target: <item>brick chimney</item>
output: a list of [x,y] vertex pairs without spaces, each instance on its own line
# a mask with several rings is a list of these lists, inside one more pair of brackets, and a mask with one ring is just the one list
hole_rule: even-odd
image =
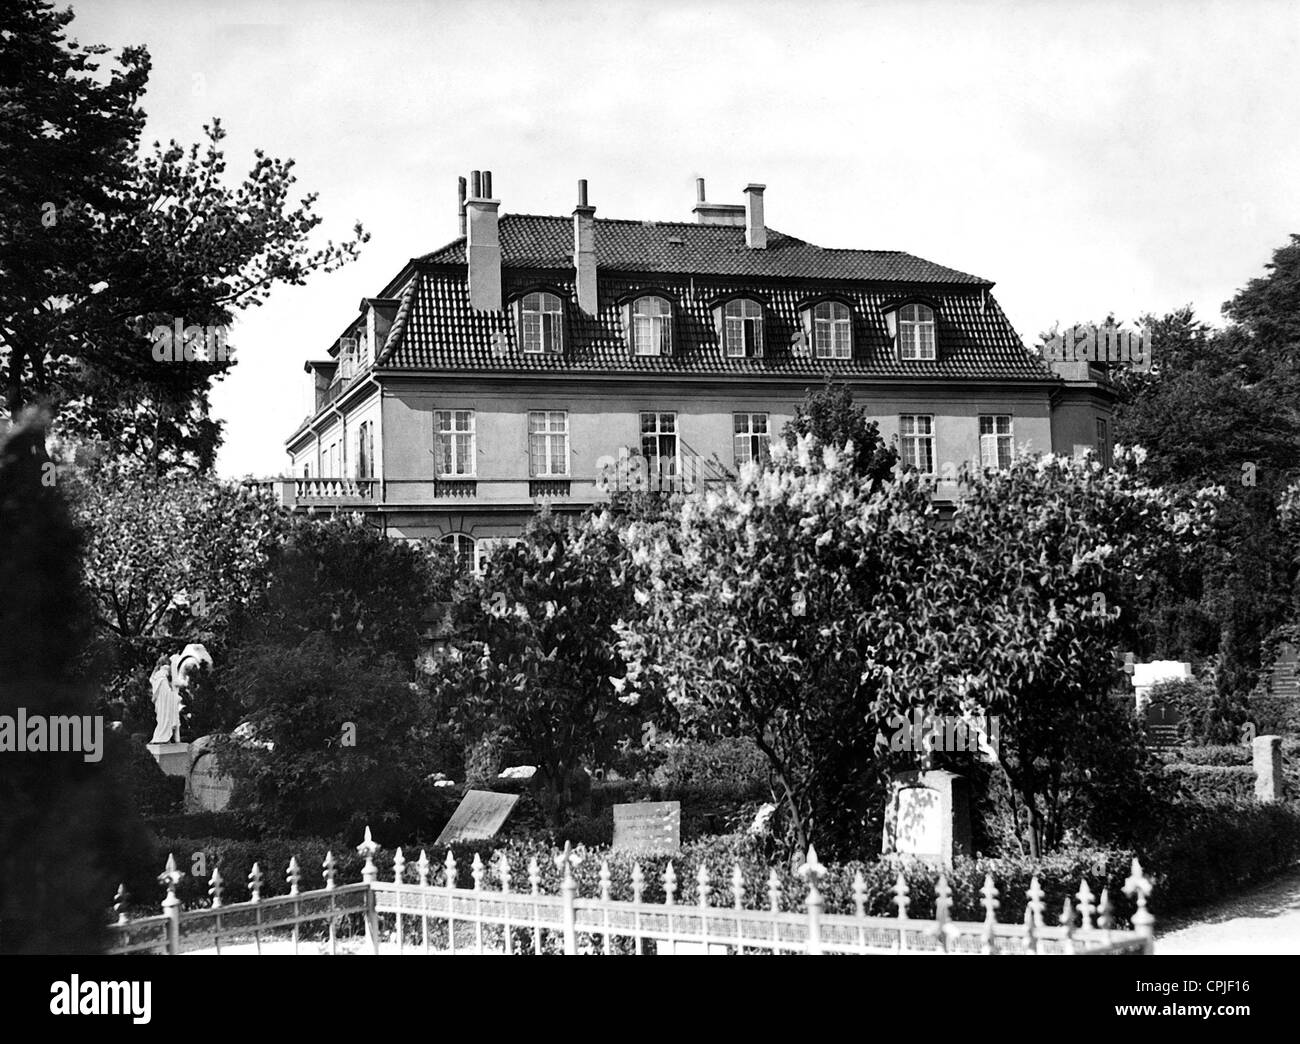
[[574,237],[574,264],[576,276],[576,289],[578,305],[585,314],[595,316],[598,310],[597,270],[594,237],[594,207],[588,204],[587,180],[581,179],[578,183],[578,204],[573,211]]
[[467,243],[466,247],[470,304],[475,311],[499,311],[502,307],[502,282],[501,271],[502,257],[498,227],[498,212],[500,201],[491,198],[491,172],[472,171],[471,175],[470,196],[465,203],[467,223]]
[[750,183],[744,190],[746,200],[745,209],[746,245],[754,249],[766,249],[767,241],[764,214],[764,195],[765,185]]
[[697,178],[697,203],[693,210],[699,224],[734,226],[744,227],[746,218],[746,209],[744,205],[735,204],[706,203],[704,178]]

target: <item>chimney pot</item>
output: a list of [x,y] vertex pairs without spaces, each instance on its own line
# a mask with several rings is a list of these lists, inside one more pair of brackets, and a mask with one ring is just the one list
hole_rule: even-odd
[[764,195],[765,185],[750,183],[744,190],[746,199],[745,210],[746,244],[750,249],[766,249],[767,243],[764,209]]
[[466,215],[465,206],[467,195],[467,179],[462,176],[458,178],[458,218],[459,236],[466,236]]
[[578,205],[584,207],[588,205],[588,183],[586,179],[579,179],[578,184]]
[[484,198],[493,199],[492,179],[492,175],[491,171],[483,171],[482,187]]
[[471,173],[471,198],[482,198],[482,177],[481,172],[474,169]]
[[703,177],[697,177],[696,181],[697,189],[697,202],[701,203],[705,202],[705,181]]

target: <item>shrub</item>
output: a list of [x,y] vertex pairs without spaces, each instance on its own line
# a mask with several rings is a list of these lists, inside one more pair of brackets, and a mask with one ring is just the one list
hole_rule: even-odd
[[119,730],[108,730],[105,734],[105,761],[112,776],[130,797],[135,811],[142,815],[173,813],[179,811],[184,792],[185,780],[183,776],[170,776],[164,773],[144,744]]
[[1231,744],[1237,740],[1248,717],[1246,704],[1233,694],[1221,694],[1214,686],[1195,679],[1176,679],[1156,683],[1150,690],[1151,700],[1163,700],[1180,712],[1181,718],[1177,728],[1180,740],[1198,744],[1222,745]]
[[655,785],[668,790],[711,790],[717,793],[733,793],[742,799],[770,793],[770,765],[766,757],[751,740],[743,738],[724,738],[711,741],[685,741],[666,745],[663,749],[663,760],[654,772],[652,778]]
[[1194,802],[1214,804],[1220,802],[1251,801],[1254,794],[1255,776],[1253,766],[1194,764],[1174,762],[1166,766],[1166,775],[1180,786],[1185,794]]
[[1251,748],[1246,745],[1209,745],[1177,748],[1173,753],[1177,762],[1184,762],[1191,765],[1224,766],[1249,765],[1252,761]]
[[1255,727],[1256,735],[1272,734],[1295,737],[1300,736],[1300,699],[1262,695],[1254,695],[1249,700],[1249,716]]

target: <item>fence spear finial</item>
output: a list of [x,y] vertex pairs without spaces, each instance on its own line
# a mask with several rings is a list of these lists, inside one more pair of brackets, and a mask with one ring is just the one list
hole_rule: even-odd
[[251,902],[260,902],[260,894],[263,881],[263,875],[258,862],[254,861],[248,879]]

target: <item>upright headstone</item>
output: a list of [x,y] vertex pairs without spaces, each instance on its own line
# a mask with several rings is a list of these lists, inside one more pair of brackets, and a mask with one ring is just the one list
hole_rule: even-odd
[[214,748],[215,736],[209,735],[200,738],[189,745],[190,764],[185,793],[185,806],[187,811],[224,811],[229,804],[234,786],[233,779],[221,772]]
[[642,802],[618,804],[613,805],[614,828],[613,845],[615,849],[634,851],[646,854],[674,854],[680,849],[680,829],[681,807],[678,801],[662,802]]
[[951,862],[954,856],[971,854],[971,834],[969,788],[964,776],[941,770],[902,774],[893,782],[885,819],[883,852]]
[[487,840],[496,836],[519,799],[519,795],[475,790],[469,790],[438,837],[435,843],[439,845],[472,840]]
[[1284,799],[1281,753],[1281,737],[1274,735],[1256,736],[1253,742],[1253,763],[1255,774],[1255,797],[1262,802],[1280,801]]

